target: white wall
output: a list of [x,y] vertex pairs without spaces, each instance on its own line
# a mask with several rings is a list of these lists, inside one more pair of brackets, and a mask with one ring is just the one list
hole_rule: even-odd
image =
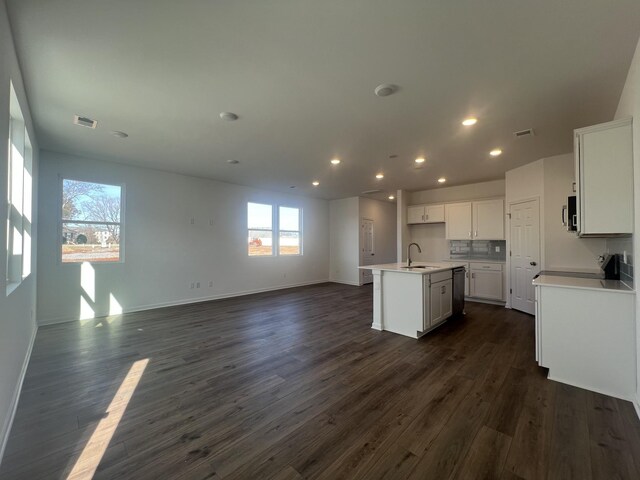
[[566,154],[543,159],[544,177],[544,215],[540,217],[544,220],[544,229],[543,246],[545,254],[544,269],[549,270],[575,270],[587,269],[599,271],[598,256],[606,251],[606,240],[597,238],[579,238],[573,233],[568,232],[561,222],[561,212],[562,206],[567,204],[567,196],[574,195],[572,185],[575,180],[575,166],[573,154]]
[[[0,259],[0,353],[0,462],[8,434],[28,357],[36,329],[34,319],[36,287],[36,264],[32,262],[32,273],[14,290],[7,297],[5,291],[6,253],[4,249]],[[0,0],[0,146],[0,196],[3,200],[0,204],[0,217],[3,221],[0,231],[0,244],[6,246],[7,190],[8,157],[7,152],[9,121],[9,84],[12,79],[23,112],[34,150],[34,202],[33,218],[36,219],[37,165],[37,146],[18,63],[16,58],[4,0]],[[37,222],[32,223],[32,258],[35,258],[37,231]]]
[[[373,220],[374,224],[374,245],[375,257],[367,260],[369,265],[374,264],[391,263],[396,261],[397,232],[396,229],[396,204],[394,203],[366,198],[359,198],[359,217]],[[362,253],[362,239],[360,235],[359,253]],[[360,265],[366,265],[365,260],[360,256]],[[360,278],[362,278],[364,271],[360,271]]]
[[359,259],[359,197],[351,197],[350,198],[334,200],[329,202],[330,218],[330,281],[355,285],[360,285]]
[[[411,192],[409,198],[409,205],[436,203],[445,203],[474,200],[485,198],[505,196],[505,179],[451,187],[443,187],[430,190]],[[412,259],[419,261],[437,262],[449,258],[449,242],[445,239],[445,223],[436,224],[409,225],[409,240],[403,245],[405,253],[408,242],[417,242],[420,246],[423,253],[418,253],[417,249],[412,250]],[[406,253],[402,255],[406,258]]]
[[[106,183],[124,183],[126,191],[124,237],[126,262],[114,264],[94,264],[96,296],[94,309],[96,317],[110,313],[110,294],[127,311],[171,304],[185,303],[245,293],[325,281],[329,279],[329,210],[327,201],[265,191],[203,179],[43,151],[41,155],[38,260],[38,322],[42,324],[77,319],[80,315],[81,282],[79,264],[61,264],[59,260],[58,222],[60,206],[60,176]],[[248,201],[303,208],[303,255],[288,257],[247,257],[246,207]],[[190,282],[200,282],[200,289],[190,289]]]
[[498,180],[451,187],[442,187],[429,190],[417,191],[411,192],[409,198],[409,205],[433,203],[441,203],[463,201],[473,200],[492,197],[501,197],[505,195],[505,179]]
[[[616,119],[624,117],[633,116],[634,170],[634,230],[633,249],[635,253],[640,252],[640,39],[634,57],[632,61],[615,116]],[[636,353],[637,365],[636,402],[636,408],[640,408],[640,295],[636,292],[636,323],[637,349]],[[639,283],[635,279],[636,288]]]

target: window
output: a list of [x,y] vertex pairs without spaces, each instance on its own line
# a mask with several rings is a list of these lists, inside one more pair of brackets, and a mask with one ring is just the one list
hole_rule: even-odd
[[270,256],[274,254],[273,235],[273,208],[271,205],[252,203],[248,203],[248,252],[249,256]]
[[7,215],[7,265],[6,272],[7,294],[11,292],[17,285],[31,273],[32,185],[33,152],[31,142],[25,126],[24,116],[21,109],[12,83],[10,83],[10,112],[8,152]]
[[[247,219],[248,231],[248,256],[272,256],[276,254],[283,256],[290,255],[300,255],[302,251],[301,218],[301,209],[281,206],[276,209],[277,216],[274,220],[274,209],[273,205],[253,203],[249,202]],[[273,224],[277,225],[277,230],[274,230]]]
[[68,179],[62,179],[62,208],[61,257],[63,263],[92,262],[117,262],[122,260],[121,244],[122,234],[122,200],[123,190],[122,186],[93,183]]
[[300,209],[280,206],[279,209],[279,255],[301,255],[300,216]]

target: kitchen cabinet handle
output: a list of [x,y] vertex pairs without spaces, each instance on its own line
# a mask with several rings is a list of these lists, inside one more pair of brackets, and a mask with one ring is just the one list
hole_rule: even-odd
[[478,235],[478,230],[476,229],[475,233],[475,237],[479,236]]
[[531,266],[536,266],[537,264],[537,262],[533,261],[531,262],[530,263]]
[[475,273],[472,273],[471,276],[472,279],[475,279]]
[[469,231],[469,237],[472,238],[472,231]]
[[429,216],[430,215],[426,214],[426,220],[428,220]]
[[446,293],[446,286],[442,286],[441,289],[441,293],[444,294]]

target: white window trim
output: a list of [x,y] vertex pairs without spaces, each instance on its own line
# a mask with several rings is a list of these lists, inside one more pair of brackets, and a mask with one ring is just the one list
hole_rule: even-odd
[[[248,216],[245,222],[245,231],[268,231],[272,232],[272,253],[269,255],[249,255],[247,247],[247,258],[268,258],[283,257],[287,258],[294,257],[301,257],[304,255],[303,214],[303,208],[298,206],[293,206],[286,204],[270,203],[266,203],[262,201],[254,201],[250,200],[246,202],[246,211],[248,215],[248,204],[266,205],[271,207],[272,211],[272,229],[256,228],[249,228],[248,223]],[[280,233],[285,232],[298,233],[300,242],[300,253],[294,254],[280,254]],[[298,220],[299,230],[280,230],[279,225],[281,207],[294,209],[298,209]]]
[[[62,262],[62,247],[63,227],[64,223],[83,224],[114,225],[120,225],[119,261],[89,261],[93,265],[107,265],[114,264],[116,265],[125,263],[125,217],[126,187],[124,183],[94,179],[93,177],[77,177],[65,175],[58,175],[58,195],[57,210],[58,214],[57,237],[57,262],[59,265],[72,266],[82,265],[83,261],[73,262]],[[68,180],[80,182],[120,187],[120,222],[99,222],[91,221],[63,220],[62,216],[63,180]]]

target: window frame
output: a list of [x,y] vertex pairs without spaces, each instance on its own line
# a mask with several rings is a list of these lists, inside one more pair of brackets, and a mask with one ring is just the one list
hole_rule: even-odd
[[[58,214],[57,243],[57,264],[64,265],[77,266],[87,262],[93,265],[100,265],[121,264],[125,263],[125,240],[126,184],[122,182],[99,180],[92,177],[83,176],[79,177],[68,175],[58,175],[58,195],[57,210]],[[63,220],[62,204],[64,184],[64,180],[69,180],[79,182],[96,184],[110,186],[115,186],[120,188],[120,222],[81,221],[75,220]],[[119,225],[119,259],[116,261],[90,261],[62,262],[62,248],[63,228],[65,223],[92,225]]]
[[[257,201],[247,200],[246,203],[245,232],[247,232],[247,239],[251,237],[248,234],[249,231],[270,231],[272,234],[272,253],[269,255],[249,255],[248,244],[246,245],[247,258],[254,258],[299,257],[304,256],[303,225],[303,208],[299,206],[292,206],[288,204],[280,204],[276,202],[272,203],[266,203],[262,201]],[[249,228],[248,209],[249,204],[265,205],[271,207],[272,229],[253,228]],[[299,253],[293,254],[284,254],[280,253],[280,232],[298,233],[299,237]],[[280,208],[288,208],[298,210],[298,224],[299,230],[280,230]]]
[[[303,256],[303,209],[300,207],[295,207],[281,204],[277,206],[277,216],[278,234],[277,238],[278,248],[277,250],[278,256],[289,257]],[[299,240],[299,253],[291,254],[284,254],[280,252],[280,235],[282,232],[289,233],[297,233]],[[281,219],[280,210],[281,208],[296,209],[298,212],[298,230],[284,230],[280,228],[280,217]]]
[[[9,114],[7,152],[7,165],[6,230],[7,234],[5,255],[6,259],[4,284],[6,297],[10,294],[30,276],[33,270],[33,240],[32,236],[33,226],[33,145],[23,110],[12,80],[9,78]],[[20,176],[20,205],[14,202],[15,189],[18,182],[13,181],[15,174],[13,153],[14,145],[21,155]],[[14,230],[18,230],[20,237],[20,248],[19,259],[14,259],[15,241]],[[25,239],[25,231],[29,237],[29,243]],[[25,265],[28,265],[28,271],[25,271]],[[28,181],[28,188],[24,188]],[[28,263],[24,260],[28,256]],[[28,212],[24,211],[27,206]]]
[[[247,217],[246,225],[247,239],[251,238],[249,234],[250,231],[271,232],[272,238],[271,254],[267,255],[251,255],[249,252],[249,244],[247,244],[247,256],[250,258],[271,258],[277,256],[277,241],[275,233],[276,229],[274,228],[276,224],[275,209],[273,204],[264,203],[252,201],[247,201],[246,205],[246,209]],[[249,204],[269,206],[271,210],[271,229],[261,228],[250,228],[248,216]]]

